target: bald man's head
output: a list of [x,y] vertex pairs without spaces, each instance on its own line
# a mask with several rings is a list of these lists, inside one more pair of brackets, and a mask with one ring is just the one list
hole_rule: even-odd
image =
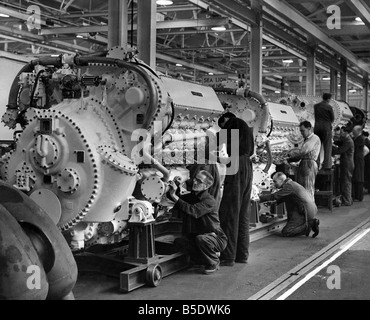
[[287,176],[282,172],[278,172],[273,175],[273,182],[276,188],[281,188],[284,182],[287,178]]

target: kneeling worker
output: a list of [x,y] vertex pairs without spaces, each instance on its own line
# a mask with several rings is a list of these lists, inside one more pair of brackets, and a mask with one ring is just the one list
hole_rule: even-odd
[[179,213],[183,216],[183,237],[175,239],[175,244],[179,247],[181,251],[190,255],[190,259],[196,264],[204,265],[204,273],[209,274],[213,273],[219,269],[220,262],[219,259],[219,253],[225,249],[227,244],[227,238],[220,226],[216,201],[207,191],[213,184],[213,177],[208,171],[200,170],[193,179],[192,189],[191,193],[184,195],[178,196],[176,192],[179,187],[173,182],[170,183],[171,189],[168,193],[175,203],[173,208],[174,214]]
[[277,205],[278,204],[285,202],[287,213],[287,223],[282,230],[282,235],[286,237],[291,237],[303,235],[309,236],[311,230],[314,232],[312,236],[314,239],[319,233],[319,220],[315,218],[317,213],[317,207],[314,201],[308,192],[304,187],[290,179],[282,172],[276,172],[273,177],[273,181],[276,188],[279,189],[277,192],[260,196],[260,201],[263,202],[276,200]]

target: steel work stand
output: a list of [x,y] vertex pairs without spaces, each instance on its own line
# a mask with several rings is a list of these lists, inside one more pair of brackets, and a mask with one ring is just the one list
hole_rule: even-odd
[[328,207],[331,212],[333,208],[333,197],[334,175],[334,171],[335,170],[332,169],[328,170],[320,170],[317,175],[316,179],[315,188],[320,190],[319,191],[315,191],[314,198],[315,196],[315,201],[317,205],[324,205]]
[[[166,227],[163,223],[156,226],[154,221],[146,223],[130,223],[130,229],[129,244],[124,247],[117,248],[107,253],[95,253],[87,252],[76,254],[75,259],[78,265],[79,271],[99,272],[114,277],[119,277],[120,281],[120,291],[127,293],[133,290],[146,285],[154,287],[158,286],[163,278],[176,272],[186,268],[188,265],[188,256],[179,252],[175,252],[174,246],[169,239],[172,235],[161,235],[155,240],[155,230],[159,232],[165,228],[169,231],[171,227],[171,223]],[[176,222],[174,228],[178,229]],[[127,256],[122,256],[127,253]]]

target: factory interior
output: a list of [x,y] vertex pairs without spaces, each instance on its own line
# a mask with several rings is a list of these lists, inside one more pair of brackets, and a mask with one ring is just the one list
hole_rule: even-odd
[[[262,195],[275,193],[275,173],[281,171],[298,186],[301,162],[286,162],[294,152],[298,153],[307,140],[299,127],[308,120],[315,130],[315,109],[330,92],[329,108],[334,117],[329,132],[335,145],[339,127],[352,135],[359,126],[364,134],[370,132],[369,78],[370,74],[370,2],[364,0],[0,0],[0,300],[109,300],[130,301],[136,314],[157,315],[164,311],[157,306],[170,306],[170,301],[218,301],[218,314],[228,314],[231,300],[370,300],[370,277],[367,270],[370,253],[370,154],[362,150],[362,180],[352,178],[352,188],[363,195],[348,206],[344,204],[341,155],[329,152],[331,167],[321,167],[326,156],[322,139],[318,154],[312,199],[316,208],[316,235],[281,236],[291,216],[287,202],[261,202]],[[219,119],[230,112],[248,126],[253,140],[253,146],[238,146],[238,150],[251,149],[251,171],[248,205],[239,210],[248,217],[249,258],[222,265],[223,250],[217,250],[217,266],[205,266],[203,272],[193,265],[189,255],[179,249],[174,240],[184,235],[185,219],[175,214],[180,205],[170,190],[177,188],[180,199],[195,192],[187,186],[194,178],[189,167],[212,163],[217,170],[219,202],[227,190],[228,166],[221,159],[231,159],[226,145],[216,144],[223,130]],[[191,309],[178,304],[171,317],[211,313],[204,306]]]

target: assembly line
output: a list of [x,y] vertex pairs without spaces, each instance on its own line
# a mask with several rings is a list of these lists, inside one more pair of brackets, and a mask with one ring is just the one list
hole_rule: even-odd
[[[263,220],[267,212],[260,209],[267,194],[269,201],[277,200],[278,190],[295,179],[293,191],[302,187],[299,196],[311,203],[302,212],[298,210],[303,228],[298,233],[282,231],[284,237],[303,236],[308,242],[311,229],[319,240],[325,228],[316,215],[315,193],[324,190],[313,180],[309,188],[299,179],[304,161],[308,161],[306,139],[315,135],[310,131],[315,125],[314,105],[321,101],[321,97],[295,97],[269,103],[261,94],[253,92],[242,82],[224,82],[224,88],[217,89],[168,77],[153,70],[131,52],[117,47],[91,56],[65,55],[31,61],[21,70],[12,85],[7,109],[1,120],[11,129],[21,125],[10,151],[1,158],[1,211],[6,220],[0,227],[2,236],[11,227],[17,236],[31,239],[27,246],[32,252],[32,260],[27,249],[15,239],[2,243],[5,262],[1,264],[1,296],[7,299],[33,299],[32,290],[27,290],[25,279],[17,265],[21,260],[24,266],[37,265],[42,271],[42,281],[53,288],[48,261],[51,265],[60,264],[56,277],[71,278],[60,289],[59,298],[73,298],[72,288],[78,280],[77,272],[93,271],[114,275],[120,279],[118,291],[127,293],[144,286],[161,286],[162,278],[190,267],[194,257],[174,240],[187,232],[193,237],[206,236],[206,249],[196,241],[208,263],[201,262],[203,273],[212,277],[222,271],[222,266],[232,267],[240,271],[243,264],[254,266],[253,249],[249,258],[249,238],[274,225],[277,229],[293,221],[293,202],[269,204],[267,208],[270,220]],[[367,126],[367,118],[355,118],[348,103],[328,99],[334,116],[330,134],[336,127],[354,128]],[[333,178],[335,167],[322,168],[324,151],[319,140],[310,150],[310,166],[316,166],[313,177],[326,169]],[[216,182],[220,199],[207,208],[205,193]],[[213,165],[218,171],[216,176],[203,171],[191,175],[189,165]],[[215,213],[214,224],[199,231],[200,217]],[[182,223],[187,213],[195,218],[185,232]],[[189,180],[207,187],[187,189]],[[215,237],[224,241],[215,248],[208,242]],[[11,246],[16,248],[18,260],[6,253]],[[30,217],[19,216],[19,210],[30,210]],[[45,222],[52,233],[63,235],[53,238],[44,227]],[[46,289],[42,297],[56,298]],[[66,261],[57,261],[55,257],[68,256]],[[241,123],[226,127],[236,119]],[[182,213],[174,214],[174,208],[182,209]],[[189,199],[190,192],[198,197]],[[243,130],[232,136],[235,129]],[[226,117],[226,125],[219,120]]]

